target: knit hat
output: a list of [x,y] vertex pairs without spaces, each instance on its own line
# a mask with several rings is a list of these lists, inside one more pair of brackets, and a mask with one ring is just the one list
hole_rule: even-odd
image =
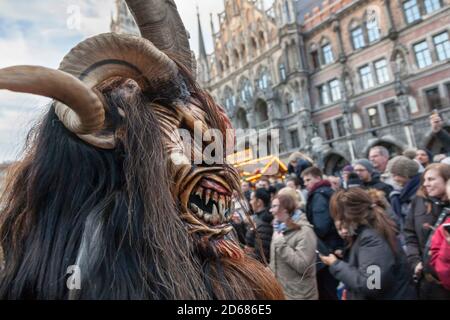
[[406,149],[403,153],[404,156],[411,159],[414,159],[416,155],[416,152],[417,150],[413,148],[408,148],[410,149]]
[[358,159],[360,160],[356,160],[353,165],[361,165],[365,167],[370,174],[372,174],[374,170],[374,168],[371,162],[367,159]]
[[343,169],[342,171],[345,172],[353,172],[354,170],[354,168],[350,165],[346,165]]
[[391,174],[403,177],[410,178],[418,174],[419,168],[419,166],[417,162],[408,158],[409,157],[401,156],[396,156],[391,160],[392,162],[390,169]]

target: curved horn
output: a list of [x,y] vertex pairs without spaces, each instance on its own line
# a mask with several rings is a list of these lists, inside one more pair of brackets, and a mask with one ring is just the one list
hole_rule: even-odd
[[0,70],[0,88],[21,92],[33,93],[53,98],[58,101],[55,104],[55,112],[66,128],[75,133],[84,141],[100,148],[111,149],[115,147],[115,139],[114,134],[106,134],[99,132],[104,127],[105,115],[104,106],[101,99],[101,95],[96,94],[96,86],[107,79],[118,76],[135,80],[143,91],[150,90],[158,91],[172,83],[177,87],[177,82],[180,81],[176,64],[146,39],[129,35],[106,33],[85,40],[73,48],[64,58],[59,67],[59,71],[40,67],[13,67]]
[[76,133],[91,133],[102,128],[105,120],[105,114],[103,105],[99,97],[82,82],[73,76],[61,71],[38,66],[16,66],[0,69],[0,89],[5,89],[17,92],[29,93],[53,98],[69,106],[71,112],[66,112],[61,115],[60,119],[68,129]]
[[190,49],[188,38],[190,38],[179,15],[176,4],[173,0],[125,0],[138,26],[142,36],[152,42],[157,47],[164,52],[173,54],[179,58],[181,63],[188,67],[191,72],[195,69],[195,60]]

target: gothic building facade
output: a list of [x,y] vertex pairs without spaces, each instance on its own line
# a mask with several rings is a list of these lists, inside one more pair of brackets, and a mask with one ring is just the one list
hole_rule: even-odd
[[[433,137],[428,121],[429,114],[434,109],[438,110],[450,129],[450,0],[295,0],[275,0],[270,8],[264,8],[264,0],[224,0],[224,11],[218,15],[219,24],[215,27],[211,16],[214,51],[210,54],[206,53],[199,15],[198,17],[199,45],[197,60],[198,80],[226,110],[236,128],[259,130],[259,137],[265,134],[269,143],[279,140],[280,157],[284,161],[294,151],[305,151],[322,163],[327,173],[332,173],[356,158],[366,157],[371,146],[384,145],[395,155],[410,147],[426,147],[437,153],[442,147]],[[123,0],[116,0],[117,14],[112,20],[111,29],[116,32],[139,33]],[[258,154],[258,139],[254,139],[255,131],[248,130],[246,134],[238,136],[239,147],[250,147]],[[273,132],[278,132],[277,140],[270,136]]]
[[[212,23],[214,53],[207,55],[201,40],[198,58],[198,79],[225,108],[236,128],[266,130],[277,129],[279,133],[281,158],[285,159],[294,151],[300,150],[311,154],[321,161],[328,173],[332,173],[354,159],[367,156],[368,150],[375,145],[385,145],[394,156],[409,147],[426,147],[438,153],[442,146],[433,139],[428,119],[431,110],[438,109],[444,119],[450,119],[450,0],[339,0],[311,1],[275,0],[272,7],[265,9],[262,0],[224,0],[224,13],[219,14],[218,31]],[[248,142],[245,137],[239,137],[242,144]]]

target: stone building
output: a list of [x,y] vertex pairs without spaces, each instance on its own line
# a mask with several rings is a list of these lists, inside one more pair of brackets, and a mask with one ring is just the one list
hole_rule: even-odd
[[[426,147],[437,153],[442,147],[432,136],[428,121],[429,114],[434,108],[439,111],[450,129],[450,0],[297,0],[275,0],[270,8],[264,8],[264,0],[224,0],[224,11],[218,15],[219,24],[215,26],[211,17],[214,50],[210,55],[206,53],[200,20],[198,15],[199,46],[197,60],[198,80],[226,110],[235,128],[259,130],[258,139],[252,130],[238,136],[239,147],[251,147],[256,155],[262,141],[270,145],[279,142],[280,157],[284,160],[295,150],[307,152],[324,165],[327,173],[333,173],[352,160],[366,156],[371,146],[385,145],[394,155],[409,147]],[[110,27],[116,32],[139,32],[123,1],[117,0],[117,15]],[[272,132],[278,132],[278,137],[271,137]]]
[[207,55],[201,41],[198,58],[199,80],[226,109],[236,128],[279,129],[281,159],[285,159],[294,151],[298,150],[310,153],[323,163],[328,173],[334,172],[353,159],[366,156],[371,146],[385,145],[393,155],[409,147],[427,147],[437,153],[442,146],[433,139],[428,121],[431,109],[438,109],[450,128],[450,0],[344,0],[306,1],[276,0],[271,8],[263,8],[263,1],[239,0],[224,0],[224,13],[219,14],[218,30],[213,29],[214,53]]

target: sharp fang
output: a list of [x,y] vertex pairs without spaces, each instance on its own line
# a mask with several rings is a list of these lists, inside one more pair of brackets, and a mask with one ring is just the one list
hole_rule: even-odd
[[208,214],[206,213],[203,218],[205,222],[209,223],[211,222],[211,218],[212,218],[211,214]]
[[199,187],[196,192],[195,195],[197,195],[201,198],[202,198],[203,190],[203,188],[201,187]]
[[206,190],[205,203],[207,205],[209,203],[211,195],[211,190]]
[[212,211],[213,216],[216,215],[218,216],[219,215],[217,207],[214,205],[211,207],[213,208]]
[[204,213],[202,209],[198,208],[197,216],[198,215],[201,219],[204,215]]
[[221,214],[223,211],[223,203],[220,199],[218,202],[218,210]]
[[197,213],[199,209],[198,206],[197,206],[194,204],[190,204],[190,209],[191,207],[192,212]]

